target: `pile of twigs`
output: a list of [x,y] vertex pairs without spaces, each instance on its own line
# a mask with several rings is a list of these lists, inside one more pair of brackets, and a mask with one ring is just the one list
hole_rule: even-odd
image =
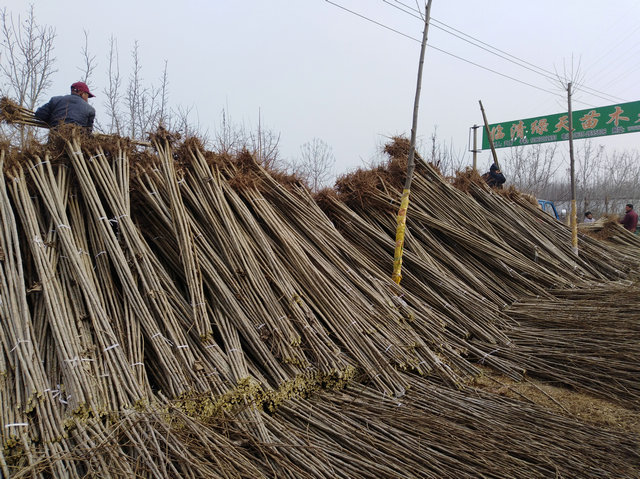
[[587,290],[555,291],[556,300],[551,301],[532,298],[519,300],[509,308],[509,315],[518,321],[518,325],[508,334],[517,347],[510,350],[502,349],[494,354],[512,360],[524,366],[530,375],[542,378],[550,382],[569,386],[574,389],[591,393],[596,396],[612,399],[631,408],[638,408],[640,404],[640,382],[637,377],[640,372],[640,309],[636,308],[639,291],[637,283],[616,283],[591,288]]
[[[466,390],[458,391],[427,384],[422,381],[412,381],[412,387],[408,395],[400,400],[381,398],[376,392],[366,388],[355,388],[328,394],[313,401],[294,401],[282,407],[276,415],[281,428],[296,439],[292,447],[302,448],[312,446],[313,462],[305,458],[305,463],[313,466],[311,477],[353,477],[374,479],[381,477],[467,478],[612,477],[633,477],[637,472],[632,462],[638,457],[638,449],[633,437],[622,437],[614,432],[588,426],[577,421],[552,414],[536,405],[504,399],[494,395]],[[572,432],[556,436],[557,432],[563,430]]]
[[600,218],[596,222],[588,224],[583,223],[579,225],[579,230],[581,234],[591,237],[603,242],[613,245],[615,250],[624,252],[629,256],[635,255],[640,245],[640,236],[627,231],[619,222],[619,218],[615,215],[611,215]]
[[[504,364],[492,362],[500,358],[543,376],[548,364],[550,374],[555,369],[554,381],[601,396],[614,398],[626,404],[640,400],[637,388],[625,385],[638,370],[636,328],[628,316],[618,320],[612,301],[631,284],[618,281],[602,288],[602,282],[637,277],[640,266],[636,238],[615,224],[608,226],[623,238],[612,246],[584,234],[579,237],[579,257],[572,252],[570,230],[532,204],[527,198],[513,190],[493,191],[472,171],[461,173],[451,184],[430,165],[419,162],[414,178],[407,226],[402,285],[411,293],[424,299],[426,288],[433,288],[445,303],[429,300],[429,304],[465,327],[470,339],[467,354],[498,369]],[[331,195],[321,198],[321,204],[344,235],[376,264],[388,263],[393,254],[393,240],[395,233],[395,213],[402,183],[406,150],[403,140],[388,145],[387,151],[395,155],[388,164],[370,172],[361,171],[341,179],[338,185],[342,202]],[[598,315],[617,322],[618,334],[608,337],[606,322],[602,322],[602,335],[596,334],[588,319],[593,312],[590,308],[575,310],[581,321],[568,321],[567,316],[574,307],[558,300],[558,290],[593,293],[594,302],[604,304]],[[476,332],[493,324],[513,342],[495,341],[490,351],[479,354],[477,350],[492,338]],[[522,322],[522,304],[538,304],[539,311],[531,305],[535,326]],[[609,362],[607,354],[594,355],[599,348],[622,351],[615,362]],[[543,348],[537,350],[535,345],[547,342],[556,357],[543,361]],[[516,322],[499,320],[495,307],[508,310],[500,314]],[[563,361],[572,361],[581,365],[575,368],[563,368]],[[626,355],[630,360],[628,367],[620,365]],[[559,312],[557,322],[551,314],[556,308]],[[601,367],[591,368],[591,361],[597,361]],[[512,309],[508,306],[519,298],[532,298],[519,300]],[[556,337],[552,333],[555,327],[560,329]]]
[[[626,271],[568,258],[550,237],[539,249],[537,258],[521,253],[542,240],[518,238],[527,231],[497,232],[510,221],[494,222],[481,202],[452,187],[433,170],[422,170],[417,177],[402,287],[390,281],[395,171],[364,194],[375,208],[327,195],[321,203],[328,216],[299,183],[279,181],[244,154],[232,159],[206,153],[193,141],[174,149],[168,137],[153,138],[154,151],[138,152],[120,141],[86,141],[73,135],[65,140],[64,152],[0,152],[0,206],[0,342],[0,399],[3,448],[0,452],[0,472],[9,477],[310,477],[484,477],[560,475],[606,477],[617,470],[625,478],[637,456],[626,434],[603,431],[512,401],[477,395],[464,386],[479,361],[516,378],[526,368],[543,376],[544,365],[532,359],[527,341],[539,333],[507,306],[527,292],[558,302],[561,294],[547,288],[575,286],[585,288]],[[569,428],[576,432],[580,445],[561,440]],[[603,372],[620,379],[618,362]],[[610,397],[631,400],[637,392],[627,396],[616,390]],[[578,366],[565,385],[584,374]],[[562,354],[547,361],[554,371]],[[516,213],[526,219],[531,213],[519,206]],[[497,439],[486,441],[487,429]]]

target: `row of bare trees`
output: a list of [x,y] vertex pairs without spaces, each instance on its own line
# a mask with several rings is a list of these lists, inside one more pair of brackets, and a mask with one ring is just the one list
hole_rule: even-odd
[[[15,15],[4,8],[0,10],[0,94],[31,110],[44,103],[56,71],[56,59],[54,55],[56,32],[54,27],[40,24],[36,17],[35,8],[32,4],[24,15]],[[103,91],[107,113],[107,121],[98,119],[95,126],[97,131],[109,134],[127,135],[135,139],[140,139],[149,131],[159,125],[170,126],[182,126],[183,131],[188,124],[188,115],[171,111],[168,105],[168,81],[166,61],[159,86],[145,84],[142,77],[142,68],[137,41],[131,53],[132,71],[126,84],[120,73],[119,54],[116,40],[111,37],[108,57],[107,86]],[[78,67],[78,78],[92,87],[93,79],[98,63],[96,56],[90,52],[88,32],[84,31],[84,45],[81,48],[81,63]],[[35,130],[31,130],[31,135],[20,134],[19,142],[23,143],[29,138],[37,135]],[[3,131],[6,137],[14,137],[4,126]]]
[[[334,174],[335,157],[330,146],[320,138],[314,138],[301,146],[299,156],[291,160],[282,159],[279,150],[280,134],[262,125],[260,114],[257,128],[251,128],[242,123],[233,122],[227,110],[221,111],[221,122],[212,136],[191,121],[193,107],[171,106],[169,99],[169,78],[167,60],[157,83],[145,81],[139,45],[136,40],[130,54],[127,75],[123,75],[117,39],[111,36],[106,61],[105,85],[101,92],[105,114],[96,119],[95,130],[100,133],[124,136],[140,140],[160,126],[187,137],[196,135],[208,147],[217,152],[234,154],[247,149],[265,167],[295,173],[303,179],[313,191],[329,186]],[[57,72],[54,52],[56,32],[53,27],[39,24],[32,4],[24,15],[15,15],[4,8],[0,10],[0,96],[8,97],[30,110],[34,110],[47,99],[53,76]],[[92,90],[96,89],[94,80],[99,60],[90,50],[88,32],[84,31],[78,79],[88,84]],[[33,138],[43,138],[45,134],[32,127],[9,128],[0,124],[0,133],[21,146]]]
[[[640,182],[640,154],[639,150],[621,151],[609,151],[592,140],[587,140],[576,148],[576,180],[577,202],[582,214],[590,210],[596,217],[605,214],[618,214],[624,211],[624,205],[628,203],[640,203],[640,191],[637,186]],[[568,209],[570,202],[570,173],[564,151],[557,142],[552,144],[520,147],[513,148],[505,155],[503,168],[508,176],[508,181],[521,191],[555,202],[557,207]]]
[[19,16],[15,17],[4,8],[0,10],[1,32],[0,47],[0,74],[2,78],[3,92],[14,99],[20,104],[30,109],[34,109],[38,101],[46,90],[50,87],[55,70],[55,59],[53,55],[54,41],[57,33],[53,27],[39,25],[36,21],[33,4],[24,20]]
[[[314,138],[301,146],[299,156],[292,159],[283,159],[279,152],[280,134],[263,126],[260,114],[257,129],[232,121],[228,111],[222,110],[220,123],[211,137],[191,122],[192,108],[172,107],[169,100],[168,64],[166,60],[156,83],[150,83],[144,79],[139,45],[136,41],[130,53],[128,75],[122,75],[118,40],[111,36],[106,61],[105,86],[101,92],[106,115],[97,119],[95,128],[98,132],[142,139],[160,126],[187,136],[197,136],[214,152],[235,154],[246,149],[265,167],[295,173],[304,180],[313,192],[330,185],[334,179],[336,161],[331,147],[320,138]],[[56,33],[55,28],[37,23],[34,6],[31,5],[24,16],[14,15],[5,8],[0,10],[0,96],[6,96],[32,110],[45,101],[53,76],[57,72],[54,51]],[[639,151],[609,153],[588,140],[578,150],[577,159],[578,201],[584,211],[589,209],[598,214],[620,211],[624,205],[640,196],[636,189],[640,179]],[[501,163],[509,182],[521,190],[562,204],[568,202],[569,180],[566,166],[567,162],[557,143],[544,145],[516,147],[506,152]],[[435,127],[427,144],[417,145],[423,158],[437,166],[447,177],[469,165],[467,152],[454,148],[453,142],[441,141]],[[99,61],[89,48],[89,35],[85,30],[78,76],[91,87]],[[33,130],[25,134],[25,128],[11,131],[4,125],[0,125],[2,135],[22,144],[38,134]]]
[[[624,212],[624,206],[628,203],[640,206],[640,150],[608,151],[593,140],[580,141],[576,149],[576,167],[577,203],[581,215],[590,210],[596,217],[607,214],[620,214]],[[507,185],[512,185],[521,191],[539,198],[553,201],[559,210],[568,210],[570,203],[570,172],[565,143],[550,143],[516,147],[497,151],[501,157],[500,163],[507,178]],[[466,151],[454,149],[453,143],[441,140],[434,129],[428,146],[423,144],[418,148],[423,158],[437,166],[445,176],[454,176],[456,171],[461,171],[471,164]],[[488,157],[486,171],[492,160]]]

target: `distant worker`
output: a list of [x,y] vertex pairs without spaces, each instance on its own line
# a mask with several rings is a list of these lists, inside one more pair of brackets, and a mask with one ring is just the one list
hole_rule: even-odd
[[88,133],[92,132],[95,115],[95,110],[92,106],[88,104],[88,99],[95,96],[90,91],[85,82],[76,82],[71,85],[71,93],[68,95],[52,97],[49,102],[37,109],[35,113],[35,118],[47,123],[52,129],[64,123],[75,124],[85,128]]
[[624,216],[620,221],[624,228],[634,233],[636,229],[638,221],[638,215],[633,208],[633,204],[628,204],[624,207],[626,212]]
[[593,223],[596,221],[591,212],[590,211],[586,211],[585,214],[584,223]]
[[490,166],[490,171],[486,173],[482,176],[486,182],[488,186],[498,188],[502,188],[502,186],[506,181],[506,179],[497,165],[495,163]]

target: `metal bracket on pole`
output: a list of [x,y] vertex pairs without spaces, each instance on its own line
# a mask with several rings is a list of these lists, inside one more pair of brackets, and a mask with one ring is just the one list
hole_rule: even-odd
[[[469,128],[469,136],[471,136],[471,130],[473,130],[473,146],[471,150],[471,147],[468,151],[473,153],[473,170],[477,171],[477,154],[483,150],[477,150],[477,131],[480,127],[479,125],[475,125]],[[469,138],[468,144],[472,142]]]

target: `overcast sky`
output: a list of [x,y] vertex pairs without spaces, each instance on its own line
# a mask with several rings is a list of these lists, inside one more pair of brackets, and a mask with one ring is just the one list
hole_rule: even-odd
[[[110,36],[117,38],[122,74],[129,76],[134,42],[138,41],[144,82],[159,85],[165,59],[168,63],[170,104],[192,108],[202,130],[214,131],[219,127],[223,108],[234,121],[256,129],[259,115],[263,126],[281,134],[280,153],[291,160],[300,154],[300,145],[316,137],[332,147],[340,174],[367,163],[390,135],[410,133],[423,21],[393,6],[407,9],[396,0],[334,0],[340,5],[407,35],[403,36],[321,0],[216,0],[79,2],[63,0],[37,0],[33,2],[38,22],[56,27],[55,54],[58,72],[46,97],[67,93],[70,84],[78,79],[85,30],[89,31],[89,47],[99,64],[90,86],[97,96],[91,101],[101,115],[104,111],[107,57]],[[426,55],[418,128],[419,139],[427,141],[436,126],[440,138],[466,151],[470,125],[483,123],[477,100],[483,100],[490,124],[566,111],[565,93],[558,84],[531,70],[568,71],[580,65],[581,80],[587,87],[599,91],[602,99],[579,89],[574,98],[574,110],[640,100],[640,0],[597,1],[593,0],[555,0],[521,1],[433,0],[429,44],[448,53],[429,48]],[[527,62],[527,70],[443,31],[446,25],[483,43]],[[635,149],[640,141],[639,132],[594,140],[610,149]],[[23,0],[4,0],[9,12],[25,15],[29,4]],[[416,9],[416,0],[402,0],[408,7]],[[486,151],[481,157],[481,164],[489,163]]]

